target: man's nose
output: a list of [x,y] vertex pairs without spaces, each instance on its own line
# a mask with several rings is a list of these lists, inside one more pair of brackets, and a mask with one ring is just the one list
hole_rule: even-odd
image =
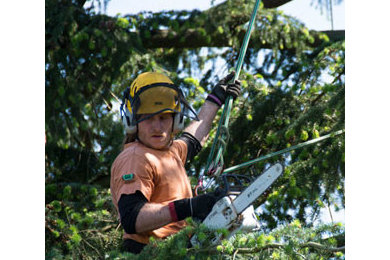
[[152,128],[156,130],[160,130],[162,127],[162,121],[158,115],[157,115],[153,117],[152,120]]

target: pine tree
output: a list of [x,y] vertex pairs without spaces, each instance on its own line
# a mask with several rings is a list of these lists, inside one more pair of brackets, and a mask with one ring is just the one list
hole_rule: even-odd
[[[46,162],[46,252],[48,258],[59,258],[59,254],[83,259],[119,255],[120,232],[116,228],[118,224],[108,191],[110,166],[120,149],[124,131],[118,118],[118,105],[123,91],[140,71],[165,71],[182,88],[191,104],[197,109],[216,82],[234,66],[253,6],[254,1],[230,0],[204,11],[171,11],[111,17],[100,13],[94,8],[84,9],[84,1],[69,1],[47,0],[46,4]],[[229,129],[230,137],[224,156],[225,167],[229,167],[340,130],[344,130],[345,62],[344,40],[339,34],[310,31],[300,21],[277,10],[261,7],[240,76],[244,93],[236,100],[231,116]],[[286,165],[284,175],[254,204],[261,209],[262,230],[257,234],[240,234],[233,242],[224,242],[218,247],[186,248],[184,237],[190,232],[208,233],[195,223],[180,234],[165,241],[152,243],[148,250],[154,256],[176,247],[181,248],[177,253],[196,257],[213,253],[217,258],[253,255],[260,259],[275,258],[299,258],[300,254],[308,258],[342,256],[343,248],[339,242],[343,232],[343,226],[314,226],[321,209],[327,207],[344,208],[344,135],[338,135],[319,143],[289,152],[258,163],[237,173],[255,177],[276,160]],[[213,139],[211,137],[203,150],[187,168],[194,184],[205,166]],[[325,240],[323,236],[327,231],[335,238]]]

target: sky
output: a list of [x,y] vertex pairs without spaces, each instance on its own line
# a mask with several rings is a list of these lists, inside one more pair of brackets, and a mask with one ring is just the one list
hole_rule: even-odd
[[[122,15],[131,14],[135,14],[141,11],[149,11],[156,12],[166,10],[190,10],[194,9],[205,10],[211,7],[211,1],[209,0],[186,1],[180,0],[144,0],[140,1],[128,0],[110,0],[106,10],[106,14],[113,16],[119,13]],[[300,19],[309,29],[318,30],[331,30],[331,22],[327,15],[326,10],[321,11],[319,8],[315,8],[315,5],[311,5],[312,0],[294,0],[278,8],[278,10],[282,10],[287,14]],[[338,30],[345,29],[345,6],[344,1],[341,4],[333,6],[333,16],[334,30]],[[217,0],[213,3],[215,5],[225,1],[226,0]]]

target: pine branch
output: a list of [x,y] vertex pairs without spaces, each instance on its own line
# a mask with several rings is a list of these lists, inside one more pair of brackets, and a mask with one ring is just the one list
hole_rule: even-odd
[[96,248],[85,239],[81,241],[83,241],[83,242],[95,251],[100,258],[102,258],[102,256],[98,249]]
[[323,91],[323,92],[318,95],[311,103],[311,106],[313,106],[327,93]]
[[337,247],[330,247],[314,242],[307,242],[301,246],[302,248],[306,247],[310,247],[315,249],[328,251],[331,252],[345,252],[345,246]]
[[[234,257],[238,254],[250,254],[262,252],[262,251],[270,249],[280,249],[285,247],[289,245],[288,244],[278,243],[271,243],[262,247],[248,248],[236,248],[233,253]],[[315,242],[308,242],[298,246],[301,248],[310,247],[314,249],[326,251],[331,252],[345,252],[345,246],[339,247],[331,247]],[[190,248],[189,247],[188,252],[194,251],[198,253],[206,253],[213,254],[220,253],[220,251],[218,251],[216,247],[208,247],[201,249]]]
[[[150,38],[146,38],[142,35],[136,32],[128,34],[135,39],[140,39],[145,47],[149,49],[162,48],[190,48],[213,47],[233,47],[229,43],[228,35],[218,35],[214,37],[209,37],[214,33],[206,29],[206,33],[200,33],[198,28],[190,28],[183,32],[179,33],[172,30],[165,29],[163,30],[156,30],[150,31]],[[320,46],[324,43],[324,40],[320,37],[318,33],[325,33],[331,42],[341,41],[345,39],[345,30],[338,30],[336,31],[319,31],[315,34],[313,43],[306,43],[312,48]],[[248,48],[255,48],[259,49],[263,48],[268,49],[273,49],[274,45],[270,43],[263,43],[259,34],[259,32],[255,31]],[[242,29],[237,32],[238,35],[244,35],[246,30]],[[294,47],[288,48],[286,46],[285,50],[295,51]],[[312,33],[316,33],[316,31],[311,31]]]

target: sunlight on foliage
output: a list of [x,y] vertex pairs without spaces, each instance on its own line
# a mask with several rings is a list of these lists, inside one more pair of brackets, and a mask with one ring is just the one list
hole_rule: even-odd
[[[45,185],[45,205],[46,259],[148,259],[152,256],[157,259],[241,259],[245,258],[264,259],[344,259],[344,227],[338,223],[325,225],[319,222],[321,210],[332,206],[337,210],[344,209],[345,135],[334,136],[322,142],[273,157],[237,172],[249,176],[256,176],[271,164],[279,161],[285,165],[285,173],[253,205],[261,209],[260,221],[262,225],[258,233],[240,234],[215,246],[208,243],[215,233],[194,222],[178,234],[163,241],[153,241],[138,257],[120,252],[122,229],[119,224],[109,190],[110,166],[121,150],[124,133],[118,110],[124,90],[141,71],[157,71],[167,74],[182,90],[195,109],[199,109],[215,84],[234,67],[254,1],[230,0],[206,10],[147,12],[131,15],[110,17],[101,13],[108,1],[93,0],[90,8],[83,8],[84,1],[69,1],[47,0],[45,4],[45,97],[46,101],[45,120]],[[224,156],[225,167],[229,167],[341,130],[345,129],[345,45],[343,40],[332,38],[330,34],[312,31],[296,18],[291,17],[276,9],[260,9],[239,79],[243,86],[242,95],[238,97],[231,112],[229,131],[230,137]],[[204,148],[186,168],[193,186],[204,169],[216,129],[213,128]],[[200,246],[188,247],[189,237],[195,233],[202,242]],[[216,124],[221,116],[221,109],[215,120]],[[227,236],[226,229],[218,233]]]

